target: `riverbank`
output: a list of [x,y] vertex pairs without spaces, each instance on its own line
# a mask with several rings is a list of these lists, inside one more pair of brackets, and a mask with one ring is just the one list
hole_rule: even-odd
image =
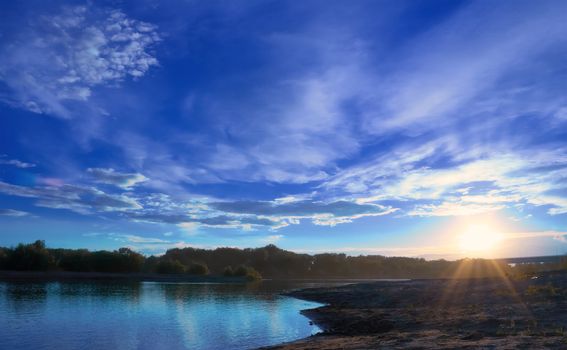
[[367,283],[328,288],[317,288],[294,291],[287,295],[328,305],[301,312],[322,329],[322,333],[302,340],[265,349],[280,350],[313,349],[372,349],[383,348],[406,349],[463,349],[486,348],[513,349],[565,349],[567,345],[567,273],[550,273],[534,279],[515,281],[505,278],[498,279],[440,280],[422,280]]
[[115,273],[83,272],[51,271],[46,272],[30,271],[0,271],[0,281],[20,281],[33,282],[37,281],[41,282],[50,281],[106,281],[110,280],[121,281],[170,282],[203,283],[243,283],[247,282],[246,277],[240,276],[230,277],[215,275],[203,275],[205,276],[182,274],[166,274],[144,273]]

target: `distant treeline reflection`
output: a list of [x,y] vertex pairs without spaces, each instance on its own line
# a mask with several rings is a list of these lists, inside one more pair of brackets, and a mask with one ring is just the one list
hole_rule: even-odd
[[39,240],[30,244],[20,244],[13,248],[0,248],[0,270],[36,271],[104,272],[109,273],[142,273],[245,276],[250,279],[269,278],[455,278],[518,276],[528,276],[544,271],[567,269],[567,257],[563,257],[556,262],[521,264],[510,266],[503,260],[473,259],[464,259],[455,261],[439,260],[428,261],[421,258],[397,257],[386,257],[377,255],[361,256],[350,256],[343,254],[329,253],[312,255],[295,253],[283,250],[273,245],[260,248],[239,249],[235,248],[219,248],[212,250],[189,248],[177,248],[168,250],[165,255],[146,257],[128,248],[123,248],[113,251],[90,251],[86,249],[54,249],[46,247],[44,241]]

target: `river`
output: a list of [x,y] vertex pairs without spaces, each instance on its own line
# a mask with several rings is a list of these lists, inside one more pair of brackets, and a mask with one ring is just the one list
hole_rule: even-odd
[[306,337],[319,331],[317,327],[309,324],[309,320],[300,314],[300,310],[319,306],[319,304],[282,296],[282,291],[337,283],[322,283],[265,281],[251,284],[206,284],[139,282],[52,282],[32,283],[0,282],[0,349],[224,349],[247,349],[276,344]]

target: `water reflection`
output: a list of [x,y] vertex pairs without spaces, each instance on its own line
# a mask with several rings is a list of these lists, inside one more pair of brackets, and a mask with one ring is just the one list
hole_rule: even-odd
[[282,283],[268,282],[252,284],[115,283],[111,282],[75,283],[0,283],[0,323],[7,326],[0,327],[1,348],[40,349],[79,348],[84,349],[116,348],[125,349],[245,349],[283,342],[305,337],[317,331],[298,311],[318,305],[316,304],[281,296],[280,291],[309,286],[305,283],[289,282]]

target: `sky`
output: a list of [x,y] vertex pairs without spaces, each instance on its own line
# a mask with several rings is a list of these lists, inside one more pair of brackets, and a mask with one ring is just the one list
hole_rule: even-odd
[[126,246],[147,254],[161,254],[172,247],[257,247],[272,244],[297,252],[331,252],[453,258],[465,256],[504,257],[567,254],[567,1],[419,1],[178,1],[33,1],[0,2],[0,245],[10,246],[43,238],[50,247],[110,249]]

